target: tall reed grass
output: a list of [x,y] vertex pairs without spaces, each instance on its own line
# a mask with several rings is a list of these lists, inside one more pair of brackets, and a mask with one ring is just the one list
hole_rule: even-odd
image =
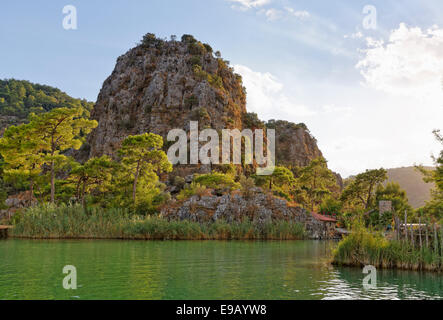
[[250,221],[246,221],[239,223],[227,223],[223,221],[203,224],[189,221],[169,221],[158,216],[135,216],[122,209],[90,209],[85,212],[81,206],[61,206],[45,205],[38,207],[30,208],[15,218],[13,233],[13,237],[40,239],[123,239],[146,240],[297,240],[305,238],[305,230],[302,224],[283,221],[276,221],[264,223],[258,223]]
[[338,244],[337,248],[333,252],[333,263],[337,265],[358,266],[371,265],[382,268],[393,268],[413,270],[443,271],[443,258],[438,243],[428,247],[425,246],[419,247],[403,240],[387,240],[382,234],[372,232],[364,228],[356,228]]

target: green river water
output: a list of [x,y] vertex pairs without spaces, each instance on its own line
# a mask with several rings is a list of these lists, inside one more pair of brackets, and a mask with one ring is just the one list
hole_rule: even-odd
[[[438,274],[390,270],[377,270],[377,288],[364,289],[362,280],[365,276],[360,268],[335,268],[328,263],[332,243],[316,241],[267,242],[217,241],[170,241],[166,242],[146,241],[38,241],[9,239],[0,241],[0,299],[190,299],[441,299],[443,295],[443,276]],[[62,268],[66,265],[74,265],[77,271],[77,290],[65,290],[62,284],[64,276]]]

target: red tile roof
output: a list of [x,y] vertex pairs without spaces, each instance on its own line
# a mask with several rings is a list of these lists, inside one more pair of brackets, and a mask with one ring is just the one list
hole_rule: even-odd
[[326,216],[318,214],[313,212],[312,214],[314,218],[320,221],[327,222],[337,222],[337,220],[331,217]]

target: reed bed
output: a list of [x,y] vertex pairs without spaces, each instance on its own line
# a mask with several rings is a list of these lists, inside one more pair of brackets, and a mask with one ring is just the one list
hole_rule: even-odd
[[432,245],[419,247],[405,240],[389,240],[379,233],[375,233],[363,228],[354,229],[352,233],[344,238],[333,251],[333,265],[360,266],[371,265],[381,268],[393,268],[410,270],[443,271],[443,260],[441,246],[436,240]]
[[222,221],[203,224],[186,220],[182,221],[170,221],[158,216],[136,216],[123,209],[99,209],[95,208],[84,211],[81,206],[60,206],[47,205],[28,209],[16,217],[12,236],[19,238],[44,239],[122,239],[145,240],[297,240],[305,238],[305,230],[303,225],[285,221],[276,221],[264,223],[259,223],[248,221],[229,223]]

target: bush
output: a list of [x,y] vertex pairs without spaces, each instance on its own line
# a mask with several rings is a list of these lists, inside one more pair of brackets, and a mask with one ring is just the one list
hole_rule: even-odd
[[184,178],[180,176],[175,176],[172,183],[173,185],[174,186],[180,189],[184,189],[182,188],[184,187],[186,183]]
[[323,214],[334,214],[338,215],[341,213],[342,209],[342,205],[341,201],[335,199],[331,197],[329,197],[324,200],[323,201],[320,207],[320,212]]
[[201,81],[206,80],[208,80],[208,73],[202,69],[203,68],[199,65],[194,65],[193,67],[193,71],[195,76],[197,80]]
[[185,99],[185,107],[190,109],[191,108],[195,105],[198,105],[199,102],[197,97],[194,95],[191,96]]
[[212,47],[208,44],[204,43],[203,45],[205,48],[207,52],[212,53],[213,51]]
[[210,116],[206,108],[202,107],[201,107],[194,110],[193,111],[191,115],[191,119],[193,120],[202,122],[211,120]]
[[197,41],[193,36],[188,34],[184,34],[181,38],[181,41],[187,43],[195,43]]
[[195,55],[202,55],[206,54],[207,51],[206,48],[201,42],[197,41],[189,44],[188,49],[190,54]]
[[189,62],[192,66],[199,65],[197,66],[202,66],[201,57],[202,56],[195,55],[190,58]]
[[149,47],[153,46],[157,47],[162,41],[161,39],[157,39],[156,35],[152,33],[146,33],[148,34],[144,35],[142,40],[141,43],[142,46]]
[[246,127],[250,129],[261,128],[263,129],[265,126],[264,122],[259,119],[257,114],[255,113],[246,113],[243,120],[245,124]]
[[213,75],[208,75],[207,78],[209,83],[214,87],[218,89],[223,89],[223,81],[221,77],[215,74]]
[[240,183],[242,195],[247,199],[249,199],[252,195],[253,194],[252,190],[255,186],[254,180],[251,178],[246,178],[243,174],[240,178],[239,183]]
[[181,191],[177,197],[177,200],[182,201],[180,200],[185,200],[195,195],[201,196],[205,194],[207,192],[206,187],[194,182],[192,184],[185,186],[185,188],[181,190]]
[[222,189],[226,188],[233,189],[239,189],[241,185],[234,181],[233,177],[229,175],[217,172],[215,172],[211,174],[206,174],[197,176],[194,180],[195,183],[205,186],[212,189]]

